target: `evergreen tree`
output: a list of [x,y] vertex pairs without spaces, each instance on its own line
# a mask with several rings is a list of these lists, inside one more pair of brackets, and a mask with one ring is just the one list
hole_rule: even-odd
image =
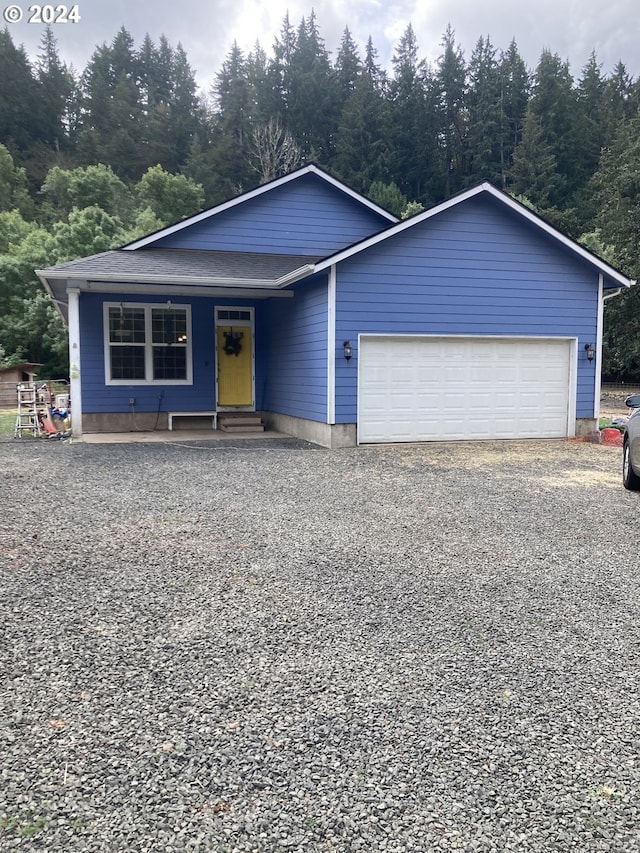
[[475,183],[487,179],[497,186],[502,186],[502,160],[501,129],[506,121],[502,109],[501,88],[502,84],[499,63],[496,57],[496,51],[489,39],[481,37],[476,44],[469,63],[469,88],[467,96],[468,124],[466,144],[468,161],[468,183]]
[[525,117],[521,140],[515,148],[512,167],[509,174],[511,190],[516,194],[525,197],[541,212],[553,206],[553,200],[559,196],[558,186],[560,178],[557,171],[557,162],[551,145],[546,142],[539,119],[532,109],[528,109]]
[[110,165],[121,178],[132,180],[138,178],[146,166],[144,146],[139,145],[140,128],[144,125],[144,110],[138,85],[139,65],[132,36],[122,27],[109,47],[104,44],[95,50],[81,82],[82,96],[82,113],[78,130],[78,150],[82,161],[85,165],[100,162]]
[[349,97],[354,91],[363,69],[363,65],[348,27],[345,26],[339,50],[336,57],[335,66],[337,92],[340,103],[344,104]]
[[287,12],[283,21],[279,38],[275,39],[273,47],[273,59],[269,67],[270,87],[273,93],[274,100],[272,118],[279,119],[284,128],[288,128],[288,110],[291,97],[292,85],[292,74],[291,67],[292,59],[297,43],[295,32],[292,26]]
[[66,64],[61,61],[58,52],[57,43],[51,28],[47,26],[42,37],[37,66],[37,79],[39,84],[41,104],[42,140],[55,153],[69,151],[70,107],[76,84],[73,74]]
[[227,188],[227,195],[233,195],[250,185],[254,178],[250,162],[251,128],[250,114],[251,96],[244,55],[235,41],[216,77],[214,89],[216,112],[213,128],[213,140],[209,155],[209,162],[219,179]]
[[371,37],[369,35],[365,50],[364,71],[376,91],[381,94],[385,94],[388,82],[386,74],[379,64],[378,59],[378,53],[373,44]]
[[385,182],[389,180],[392,156],[389,138],[388,104],[367,73],[363,71],[356,80],[354,89],[344,104],[338,124],[335,147],[336,151],[332,166],[345,183],[362,193],[366,193],[370,185],[375,181]]
[[[640,279],[640,118],[634,118],[621,123],[610,147],[604,150],[599,167],[592,181],[598,213],[595,222],[603,243],[611,248],[612,262],[633,279]],[[607,303],[604,316],[603,373],[619,380],[640,380],[640,288],[634,288]]]
[[448,26],[442,41],[443,52],[439,60],[435,83],[438,96],[439,114],[439,135],[444,166],[444,196],[448,197],[461,188],[464,182],[465,170],[466,106],[466,68],[462,51],[455,43],[455,32]]
[[434,165],[436,145],[436,129],[433,123],[433,109],[427,98],[427,88],[430,83],[426,63],[418,58],[418,44],[411,24],[409,24],[395,50],[392,60],[394,73],[388,87],[390,142],[393,158],[391,170],[402,193],[406,196],[418,199],[424,198],[427,188],[427,175]]
[[[277,120],[273,117],[281,115],[280,105],[272,89],[269,65],[266,54],[257,41],[253,50],[249,53],[246,63],[246,73],[249,89],[249,121],[251,126],[259,125],[263,126],[270,121]],[[279,126],[282,122],[278,121]]]
[[[170,155],[162,162],[168,170],[175,171],[186,161],[194,140],[204,129],[204,113],[197,94],[197,86],[194,72],[188,61],[187,54],[179,42],[173,54],[173,60],[170,64],[170,78],[172,82],[169,95],[167,133],[170,144]],[[160,60],[162,69],[167,63],[166,47],[161,44]]]
[[296,44],[290,59],[290,88],[287,103],[287,128],[300,147],[305,157],[326,165],[331,161],[337,121],[338,96],[336,86],[336,78],[329,60],[329,56],[318,30],[313,11],[308,20],[302,19],[297,31]]
[[6,146],[19,165],[26,164],[36,144],[41,138],[41,104],[37,83],[33,76],[29,60],[23,47],[16,48],[6,27],[0,34],[0,79],[3,83],[0,87],[0,143]]
[[578,119],[577,99],[573,89],[573,79],[570,73],[568,63],[561,60],[558,55],[544,49],[536,69],[534,85],[529,107],[538,124],[544,143],[549,146],[556,162],[557,178],[549,188],[551,203],[558,208],[568,205],[572,195],[584,182],[584,170],[576,157],[580,143],[580,125]]
[[510,170],[513,162],[514,152],[522,138],[523,126],[529,98],[530,80],[526,66],[519,53],[515,40],[512,40],[507,51],[502,54],[499,66],[500,82],[500,123],[499,135],[501,180],[502,188],[506,189]]

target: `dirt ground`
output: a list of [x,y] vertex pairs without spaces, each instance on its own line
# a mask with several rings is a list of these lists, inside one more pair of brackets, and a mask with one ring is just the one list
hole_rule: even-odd
[[610,392],[606,391],[601,394],[600,403],[600,417],[609,417],[611,418],[629,416],[631,410],[626,407],[624,402],[629,393],[634,393],[635,389],[631,389],[627,392]]

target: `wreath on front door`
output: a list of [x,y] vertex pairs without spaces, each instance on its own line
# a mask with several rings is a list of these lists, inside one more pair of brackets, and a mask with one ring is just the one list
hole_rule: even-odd
[[230,356],[233,355],[238,356],[242,349],[241,341],[244,336],[244,333],[231,331],[229,332],[224,331],[225,343],[223,349],[225,353]]

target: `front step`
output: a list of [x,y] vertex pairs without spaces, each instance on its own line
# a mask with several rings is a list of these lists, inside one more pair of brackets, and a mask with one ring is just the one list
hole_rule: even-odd
[[218,428],[222,431],[233,433],[254,433],[263,432],[264,428],[260,415],[252,413],[222,413],[218,415]]

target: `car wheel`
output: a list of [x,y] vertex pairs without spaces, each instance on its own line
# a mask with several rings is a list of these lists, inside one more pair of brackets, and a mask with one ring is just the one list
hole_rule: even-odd
[[623,446],[623,484],[626,489],[633,491],[640,491],[640,477],[635,472],[631,464],[629,443],[626,439]]

